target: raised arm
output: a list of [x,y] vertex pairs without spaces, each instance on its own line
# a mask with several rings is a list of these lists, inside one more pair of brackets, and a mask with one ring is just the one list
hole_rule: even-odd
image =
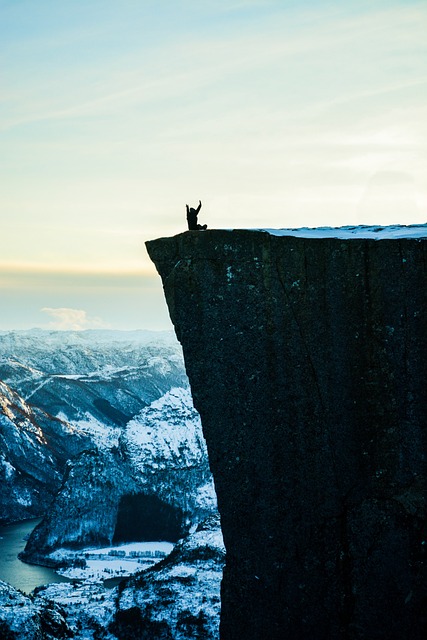
[[199,205],[196,210],[197,214],[198,214],[201,208],[202,204],[200,200],[199,201]]

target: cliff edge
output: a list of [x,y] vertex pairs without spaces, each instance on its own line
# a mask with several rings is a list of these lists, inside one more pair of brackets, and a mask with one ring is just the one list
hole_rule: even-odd
[[427,226],[412,227],[299,230],[218,230],[186,233],[145,243],[161,277],[170,315],[183,350],[194,403],[200,414],[215,482],[226,551],[226,564],[222,585],[221,639],[269,640],[400,639],[420,640],[427,633],[426,501],[427,405]]

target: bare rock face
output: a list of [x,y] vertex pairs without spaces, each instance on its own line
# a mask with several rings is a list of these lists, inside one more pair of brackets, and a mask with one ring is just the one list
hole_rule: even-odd
[[226,564],[222,586],[221,639],[316,639],[421,639],[427,632],[426,506],[427,400],[427,234],[425,230],[408,238],[398,233],[358,234],[277,234],[250,230],[191,232],[147,242],[148,251],[161,276],[172,321],[183,350],[195,406],[200,413],[216,488],[226,551]]

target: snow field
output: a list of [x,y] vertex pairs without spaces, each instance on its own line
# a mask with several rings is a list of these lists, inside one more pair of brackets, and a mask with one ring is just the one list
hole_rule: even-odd
[[84,561],[86,566],[82,567],[69,567],[55,571],[60,575],[73,579],[84,581],[97,582],[116,577],[125,577],[152,566],[168,555],[172,551],[174,544],[164,541],[152,541],[148,542],[135,542],[117,546],[98,548],[87,548],[77,551],[66,549],[59,549],[53,552],[49,556],[53,561],[68,562],[78,560]]

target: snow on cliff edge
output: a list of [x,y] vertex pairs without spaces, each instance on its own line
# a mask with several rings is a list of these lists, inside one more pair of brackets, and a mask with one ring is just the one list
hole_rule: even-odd
[[363,225],[355,226],[331,227],[303,228],[268,229],[250,229],[254,231],[263,231],[276,236],[287,236],[307,238],[327,238],[350,239],[361,238],[378,240],[383,239],[418,238],[427,238],[427,224],[421,225],[413,225],[367,226]]

